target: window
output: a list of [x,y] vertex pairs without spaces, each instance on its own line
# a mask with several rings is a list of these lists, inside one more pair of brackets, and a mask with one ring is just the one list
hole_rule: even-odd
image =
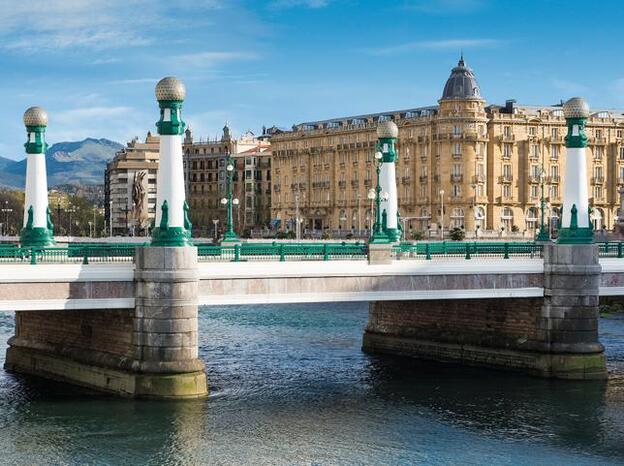
[[461,135],[462,131],[461,130],[461,126],[457,125],[454,125],[453,128],[453,134],[454,136],[458,136]]
[[535,144],[532,144],[531,147],[531,155],[536,158],[539,157],[540,153],[539,149],[539,145]]
[[461,188],[459,184],[453,184],[452,187],[452,193],[453,197],[460,197],[461,195]]
[[503,167],[503,176],[508,177],[510,177],[512,174],[512,168],[511,164],[504,164]]
[[620,147],[619,150],[619,160],[624,160],[624,147]]
[[459,143],[454,143],[453,148],[453,155],[461,155],[461,144]]
[[512,153],[512,144],[503,144],[503,156],[507,158],[511,157]]
[[532,199],[535,199],[539,197],[539,189],[538,185],[531,185],[530,190],[530,195]]
[[509,137],[511,134],[511,127],[507,126],[504,126],[503,129],[503,134],[505,137]]
[[556,185],[551,185],[550,190],[550,197],[553,199],[558,199],[559,197],[559,187]]
[[456,176],[460,176],[462,173],[462,165],[460,164],[453,164],[452,167],[452,175]]
[[616,137],[618,138],[622,138],[623,132],[622,130],[617,130],[616,133]]
[[538,165],[531,165],[531,169],[530,172],[532,177],[539,177],[540,175],[540,166]]
[[594,198],[597,200],[603,199],[602,198],[602,194],[603,190],[601,186],[594,186],[593,189]]
[[600,129],[596,129],[595,132],[595,136],[598,140],[599,139],[602,137],[602,130]]
[[450,215],[452,228],[462,228],[464,224],[464,210],[461,208],[453,208]]
[[503,185],[502,184],[502,189],[503,197],[506,199],[510,199],[511,197],[511,186],[507,184]]
[[527,209],[526,218],[526,225],[528,230],[535,230],[537,226],[538,214],[538,209],[535,207],[531,207]]
[[624,167],[622,166],[620,166],[619,169],[619,176],[618,183],[620,183],[624,181]]
[[538,133],[537,132],[536,127],[529,127],[528,132],[529,135],[534,136]]
[[550,168],[550,176],[554,179],[558,179],[559,177],[559,169],[558,165],[552,165]]
[[559,155],[559,146],[557,145],[551,145],[551,158],[554,159],[558,159]]
[[503,227],[505,231],[511,231],[511,230],[513,226],[513,213],[512,209],[508,207],[504,207],[501,212],[501,226]]
[[558,137],[558,128],[552,128],[551,131],[551,135],[553,139],[557,139]]

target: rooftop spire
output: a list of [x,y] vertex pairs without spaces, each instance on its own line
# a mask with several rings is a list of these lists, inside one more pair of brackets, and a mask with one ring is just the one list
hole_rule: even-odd
[[461,49],[460,55],[460,59],[458,63],[458,66],[464,67],[465,65],[463,53],[463,49]]

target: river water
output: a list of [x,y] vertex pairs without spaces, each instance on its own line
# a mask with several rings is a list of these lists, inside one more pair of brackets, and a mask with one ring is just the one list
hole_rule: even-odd
[[[0,463],[13,465],[64,464],[188,465],[201,464],[336,464],[589,465],[624,464],[624,400],[604,384],[551,381],[499,372],[427,364],[401,358],[368,356],[359,351],[367,314],[366,304],[332,304],[217,307],[200,311],[200,353],[206,364],[211,392],[207,400],[184,402],[130,401],[84,393],[79,390],[0,372]],[[624,317],[601,318],[601,338],[607,346],[610,368],[624,373]],[[13,315],[0,313],[0,349],[13,332]]]

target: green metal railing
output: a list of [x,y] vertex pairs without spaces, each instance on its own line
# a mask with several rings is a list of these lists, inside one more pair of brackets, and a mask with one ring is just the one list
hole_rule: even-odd
[[271,243],[243,243],[235,245],[198,245],[198,258],[199,262],[244,261],[318,261],[341,260],[363,260],[367,258],[368,246],[364,243],[284,243],[275,242]]
[[[309,243],[289,243],[283,242],[261,243],[246,242],[234,245],[198,245],[198,261],[203,262],[286,261],[316,261],[363,260],[367,259],[368,245],[362,242],[350,243],[331,243],[327,242]],[[431,242],[401,243],[393,246],[392,254],[395,260],[431,260],[441,258],[456,258],[473,259],[493,257],[508,259],[515,257],[542,258],[542,245],[531,242],[449,242]],[[74,244],[64,247],[40,248],[24,248],[11,244],[0,244],[0,263],[78,263],[87,264],[94,263],[133,262],[136,248],[145,246],[149,243],[137,244]],[[603,242],[599,244],[599,257],[624,258],[624,242]]]
[[440,257],[462,257],[466,259],[471,259],[474,257],[501,257],[505,259],[512,257],[524,257],[537,258],[542,257],[542,245],[531,242],[425,242],[421,243],[401,243],[393,247],[393,254],[395,258],[400,260],[409,259],[422,259],[429,260]]

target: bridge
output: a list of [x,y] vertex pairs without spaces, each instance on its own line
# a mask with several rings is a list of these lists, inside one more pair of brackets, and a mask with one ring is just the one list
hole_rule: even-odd
[[622,243],[597,245],[590,225],[585,150],[588,139],[583,129],[590,110],[584,99],[572,98],[562,107],[568,124],[564,205],[557,241],[550,241],[543,220],[537,243],[401,243],[395,168],[398,128],[392,120],[378,122],[374,161],[378,182],[368,195],[375,204],[375,224],[368,243],[244,243],[236,236],[232,222],[234,161],[228,160],[225,168],[226,194],[222,201],[227,211],[226,230],[221,245],[194,244],[185,196],[181,139],[185,126],[180,116],[186,88],[179,80],[167,76],[155,86],[159,109],[160,156],[155,222],[145,244],[57,245],[48,207],[45,162],[47,113],[37,106],[27,110],[23,118],[28,134],[24,221],[18,245],[0,247],[0,310],[15,312],[15,334],[9,341],[5,369],[54,379],[124,396],[179,399],[206,396],[207,384],[203,361],[198,358],[198,306],[219,304],[366,301],[370,303],[368,323],[363,336],[363,350],[511,370],[539,376],[583,380],[602,380],[607,377],[604,349],[598,339],[598,307],[600,296],[620,297],[624,292],[624,248]]
[[[390,262],[371,263],[367,244],[315,243],[245,243],[236,245],[163,248],[128,245],[78,245],[65,248],[0,247],[0,311],[16,313],[16,331],[7,354],[6,368],[130,396],[185,397],[202,392],[203,364],[197,359],[198,306],[237,304],[368,301],[371,313],[363,341],[363,350],[520,371],[539,376],[579,379],[605,378],[603,349],[597,338],[598,298],[624,296],[624,243],[590,244],[591,256],[578,255],[567,256],[565,270],[557,269],[552,250],[563,246],[528,243],[424,243],[387,245]],[[574,260],[591,260],[595,252],[597,269],[574,272]]]

